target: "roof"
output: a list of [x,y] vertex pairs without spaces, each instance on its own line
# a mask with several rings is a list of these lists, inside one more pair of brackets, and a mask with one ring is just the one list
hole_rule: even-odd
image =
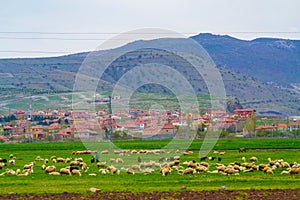
[[8,138],[4,136],[0,136],[0,140],[6,141],[10,140]]
[[277,126],[263,125],[259,126],[255,129],[258,130],[269,129],[273,129],[277,128]]
[[238,112],[256,112],[256,110],[254,109],[237,109],[233,111],[235,112],[233,113]]
[[161,128],[164,129],[174,129],[176,127],[174,125],[170,124],[166,124]]
[[278,124],[277,127],[287,127],[287,124]]
[[232,119],[228,117],[222,119],[223,122],[232,123],[237,123],[237,120]]

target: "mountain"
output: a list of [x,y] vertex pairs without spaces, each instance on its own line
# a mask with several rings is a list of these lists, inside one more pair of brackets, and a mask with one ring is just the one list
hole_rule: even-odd
[[273,84],[286,87],[290,87],[296,84],[300,83],[300,40],[291,40],[271,38],[260,38],[249,41],[241,40],[228,36],[223,36],[210,34],[201,34],[191,37],[203,46],[210,55],[216,64],[224,66],[228,69],[237,72],[239,72],[245,75],[253,77],[264,82],[275,83]]
[[[242,106],[246,108],[255,108],[261,113],[285,115],[288,114],[298,114],[300,109],[299,102],[299,94],[294,90],[286,86],[297,85],[300,73],[299,60],[299,41],[294,41],[278,39],[258,39],[250,41],[239,40],[228,36],[220,36],[209,34],[200,34],[192,38],[201,44],[209,54],[216,64],[222,76],[227,94],[233,100],[237,99]],[[77,54],[57,57],[39,58],[0,59],[0,88],[12,88],[10,90],[23,88],[32,89],[35,91],[72,91],[76,75],[81,65],[89,52]],[[142,49],[141,51],[131,52],[116,59],[105,72],[101,80],[98,85],[106,90],[111,90],[116,82],[125,74],[139,64],[143,64],[154,61],[161,64],[170,66],[183,75],[189,81],[196,92],[200,94],[208,94],[208,90],[204,81],[201,77],[197,76],[195,70],[191,67],[182,59],[172,57],[168,52],[164,52],[149,48],[143,49],[150,44],[154,46],[166,46],[171,47],[178,46],[183,49],[189,50],[189,47],[184,47],[181,39],[158,39],[147,41],[136,41],[119,48],[105,51],[93,52],[93,56],[100,56],[108,52],[114,52],[123,51],[134,46]],[[154,84],[141,87],[138,91],[148,91],[165,93],[170,91],[166,88]],[[97,68],[91,67],[84,76],[87,81],[98,82],[97,72]]]

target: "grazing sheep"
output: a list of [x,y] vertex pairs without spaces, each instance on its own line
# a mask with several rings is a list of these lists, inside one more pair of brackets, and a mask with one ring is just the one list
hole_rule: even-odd
[[97,162],[97,167],[105,167],[106,163],[107,162]]
[[51,155],[50,160],[56,159],[56,156],[52,156]]
[[141,163],[142,161],[142,160],[139,156],[137,159],[138,163]]
[[129,174],[133,174],[133,176],[135,172],[134,171],[132,168],[130,168],[126,171],[128,175]]
[[300,172],[300,168],[291,168],[289,172],[289,174],[299,174]]
[[117,158],[116,161],[116,163],[123,163],[124,162],[121,158]]
[[16,175],[21,174],[21,170],[19,169],[16,170]]
[[223,155],[227,152],[223,151],[218,153],[220,154],[218,155]]
[[43,171],[44,169],[45,171],[46,166],[44,163],[41,167]]
[[271,166],[275,165],[276,161],[272,160],[270,159],[272,158],[268,158],[268,159],[270,166]]
[[180,156],[174,156],[174,160],[180,160]]
[[188,169],[183,170],[183,171],[182,175],[187,174],[195,174],[196,172],[196,170],[190,167],[186,168]]
[[73,160],[70,164],[70,166],[79,166],[80,162],[75,160],[74,162]]
[[188,167],[195,168],[199,165],[198,164],[195,160],[193,160],[188,163]]
[[206,162],[201,162],[200,165],[207,167],[209,167],[209,164]]
[[121,152],[118,150],[114,150],[114,154],[119,155]]
[[73,169],[71,172],[73,175],[82,176],[79,170]]
[[6,173],[10,175],[16,175],[16,172],[14,170],[10,169],[6,169]]
[[257,158],[253,156],[253,157],[250,158],[250,162],[257,162],[259,160]]
[[241,160],[245,163],[246,162],[246,158],[244,157],[242,157]]
[[34,164],[32,163],[24,165],[23,169],[31,169],[29,170],[33,169]]
[[171,173],[171,171],[172,171],[170,167],[165,167],[161,169],[160,172],[162,175],[163,176],[165,176]]
[[195,171],[199,173],[200,172],[206,172],[207,171],[207,167],[200,165],[201,166],[197,166],[195,170],[197,170]]
[[79,157],[81,158],[75,158],[75,161],[82,162],[83,162],[83,158]]
[[95,158],[93,156],[90,161],[92,163],[96,162],[95,161]]
[[29,174],[30,173],[26,172],[22,174],[18,174],[16,175],[20,177],[24,176],[28,176]]
[[62,175],[59,173],[61,172],[52,171],[54,172],[50,172],[49,175],[58,176]]
[[262,170],[261,171],[265,168],[269,166],[266,164],[262,164],[264,163],[260,164],[259,164],[258,168],[260,169],[258,170]]
[[88,169],[88,167],[86,163],[82,162],[79,164],[81,168],[85,173]]
[[109,171],[106,169],[99,169],[99,172],[103,175],[107,174]]
[[133,150],[132,149],[131,154],[137,154],[138,153],[137,150]]
[[62,168],[59,170],[60,174],[64,174],[68,176],[71,176],[71,173],[69,169],[66,168]]
[[15,160],[11,159],[13,160],[9,160],[9,164],[11,165],[15,165]]
[[27,174],[33,173],[33,170],[29,169],[26,169],[22,170],[23,175],[25,173],[29,173]]
[[69,163],[74,159],[70,158],[66,158],[65,161],[65,163]]
[[44,162],[46,164],[50,161],[47,159],[45,159]]
[[13,154],[10,154],[9,157],[11,159],[14,157]]
[[35,159],[35,161],[42,161],[43,159],[39,156],[38,155]]
[[79,167],[77,166],[67,166],[69,167],[65,167],[70,170],[70,173],[73,169],[78,170],[79,170]]
[[239,151],[239,153],[244,152],[246,152],[246,148],[240,148]]
[[281,164],[282,166],[280,167],[285,168],[290,168],[290,164],[287,162],[282,162]]
[[132,165],[132,169],[136,170],[140,170],[140,166],[138,165]]
[[105,150],[101,151],[101,154],[108,154],[110,152],[108,150]]
[[61,163],[65,162],[65,159],[63,158],[57,158],[56,160],[59,164],[61,161]]
[[211,161],[215,160],[215,157],[210,156],[210,157],[207,158]]
[[109,170],[111,174],[113,174],[117,173],[117,169],[113,166],[109,166],[107,169]]
[[48,173],[54,172],[56,169],[56,167],[54,166],[48,166],[47,168],[46,166],[45,172]]
[[201,158],[200,156],[200,161],[203,161],[207,159],[207,156],[202,156]]
[[110,163],[116,162],[115,161],[115,159],[114,158],[110,158]]
[[288,171],[282,171],[281,174],[290,174],[290,172]]

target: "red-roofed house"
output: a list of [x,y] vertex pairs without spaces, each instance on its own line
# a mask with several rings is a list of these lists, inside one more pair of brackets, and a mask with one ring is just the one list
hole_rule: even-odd
[[176,134],[177,132],[177,128],[172,124],[166,124],[161,128],[160,133],[161,134]]
[[4,141],[8,141],[9,139],[8,138],[4,136],[0,136],[0,140]]
[[288,125],[290,131],[297,130],[300,128],[300,122],[292,121],[294,122],[290,122]]
[[253,109],[237,109],[235,110],[234,111],[234,117],[238,119],[243,119],[252,118],[253,114],[257,111]]

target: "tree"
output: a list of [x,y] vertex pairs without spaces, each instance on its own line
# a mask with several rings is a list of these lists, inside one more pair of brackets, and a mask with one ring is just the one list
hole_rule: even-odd
[[252,116],[252,117],[247,119],[244,125],[245,130],[249,133],[251,134],[255,133],[256,123],[256,118],[254,112]]

